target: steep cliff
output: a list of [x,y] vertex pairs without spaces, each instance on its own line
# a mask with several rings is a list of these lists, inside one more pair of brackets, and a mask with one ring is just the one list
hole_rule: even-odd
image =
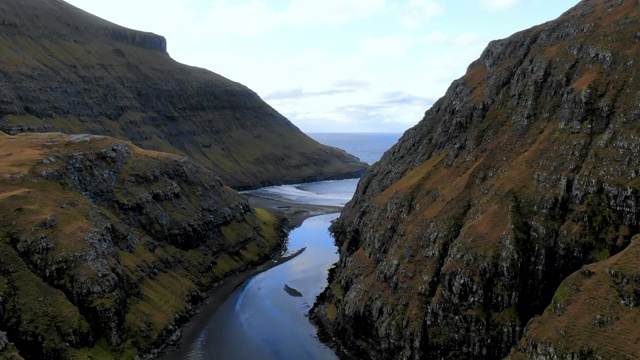
[[[637,250],[629,245],[640,226],[640,21],[640,3],[635,0],[585,0],[556,20],[491,43],[461,79],[455,81],[443,96],[360,181],[356,194],[332,228],[340,249],[340,259],[330,277],[330,283],[313,310],[315,319],[326,332],[326,338],[343,351],[346,358],[420,359],[501,358],[513,351],[513,357],[549,359],[611,358],[637,357],[640,347],[637,342]],[[601,261],[576,273],[584,264]]]
[[3,0],[0,5],[0,130],[13,134],[24,132],[51,132],[103,134],[129,140],[145,148],[188,156],[220,176],[224,183],[236,188],[246,188],[264,185],[356,176],[362,173],[366,166],[344,151],[322,145],[308,137],[246,87],[203,69],[186,66],[173,61],[166,52],[166,41],[162,36],[130,30],[98,18],[59,0]]
[[251,209],[245,198],[223,185],[219,178],[190,159],[181,156],[140,149],[130,143],[103,136],[48,134],[29,134],[13,136],[0,133],[0,357],[21,356],[31,359],[82,358],[131,358],[137,353],[146,352],[166,343],[178,324],[185,321],[213,283],[230,274],[270,257],[280,244],[281,235],[277,221],[267,211]]

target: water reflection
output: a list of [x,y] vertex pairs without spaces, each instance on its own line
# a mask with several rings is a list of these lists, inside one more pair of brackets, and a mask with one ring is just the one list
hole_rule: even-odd
[[[338,214],[330,214],[314,217],[306,220],[301,227],[294,229],[290,234],[288,246],[290,251],[306,248],[302,254],[291,260],[256,276],[238,288],[212,319],[190,351],[189,358],[195,359],[336,359],[334,353],[316,339],[316,328],[308,321],[308,312],[316,297],[327,284],[328,269],[338,260],[337,249],[327,229],[331,222]],[[296,291],[300,296],[292,296],[290,291],[285,291],[285,286]]]

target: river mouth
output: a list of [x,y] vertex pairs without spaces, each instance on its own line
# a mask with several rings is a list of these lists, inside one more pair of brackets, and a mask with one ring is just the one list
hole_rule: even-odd
[[338,260],[337,249],[328,230],[329,224],[339,215],[335,213],[312,217],[304,221],[301,226],[291,231],[288,243],[288,251],[293,252],[304,249],[302,253],[291,260],[255,276],[237,288],[233,294],[216,313],[191,347],[187,355],[187,359],[208,359],[212,358],[227,359],[337,359],[334,353],[317,339],[317,330],[308,317],[309,311],[317,297],[327,284],[328,269]]

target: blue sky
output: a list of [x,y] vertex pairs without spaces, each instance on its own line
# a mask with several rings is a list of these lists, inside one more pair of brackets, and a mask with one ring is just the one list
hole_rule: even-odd
[[516,32],[556,18],[576,4],[579,0],[114,0],[106,1],[84,0],[66,0],[71,4],[118,24],[140,30],[155,32],[167,37],[169,54],[179,62],[208,69],[247,86],[258,93],[261,97],[305,132],[402,132],[421,120],[425,111],[445,92],[451,82],[464,74],[469,63],[478,58],[489,41],[507,37]]

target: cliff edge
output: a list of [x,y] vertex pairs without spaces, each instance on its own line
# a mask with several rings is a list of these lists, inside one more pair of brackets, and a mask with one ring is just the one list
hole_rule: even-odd
[[166,53],[166,40],[158,35],[127,29],[94,16],[59,0],[5,0],[0,5],[0,129],[9,134],[33,132],[91,133],[125,139],[145,148],[190,157],[221,177],[224,183],[239,190],[269,185],[361,176],[367,165],[341,150],[322,145],[310,138],[246,87],[209,71],[177,63]]
[[475,359],[511,357],[537,359],[640,358],[637,327],[638,259],[634,237],[640,229],[640,147],[640,3],[635,0],[584,0],[557,19],[491,43],[463,77],[453,82],[446,93],[360,181],[356,194],[332,228],[340,249],[340,259],[330,277],[330,283],[315,306],[312,314],[345,358],[408,359]]
[[165,345],[180,324],[185,322],[216,281],[236,272],[269,259],[281,245],[282,236],[279,222],[267,211],[249,208],[247,199],[225,186],[220,179],[194,161],[181,156],[142,149],[127,142],[103,136],[85,135],[64,135],[59,133],[11,135],[0,134],[0,358],[54,359],[87,358],[132,358],[137,354],[150,352]]

